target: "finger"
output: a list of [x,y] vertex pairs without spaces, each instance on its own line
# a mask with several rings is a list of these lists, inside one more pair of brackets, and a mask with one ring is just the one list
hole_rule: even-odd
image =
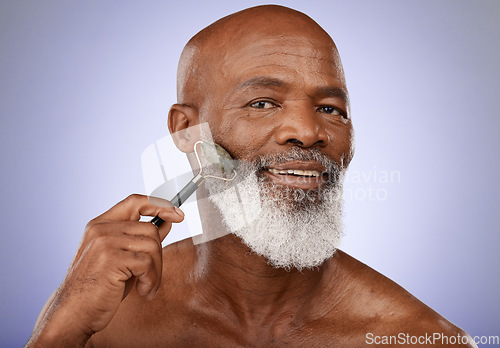
[[148,237],[154,239],[157,243],[161,243],[159,236],[158,229],[152,224],[147,222],[131,221],[121,221],[101,220],[95,222],[87,227],[85,237],[85,241],[91,242],[103,238],[110,237],[123,238],[124,235]]
[[[93,243],[97,247],[94,251],[98,256],[107,253],[114,256],[111,258],[102,258],[106,265],[100,265],[107,268],[111,267],[119,270],[116,280],[125,283],[134,276],[138,278],[137,281],[142,285],[138,285],[140,290],[139,294],[143,296],[156,292],[160,285],[162,272],[162,248],[156,232],[156,239],[148,235],[138,234],[128,234],[114,235],[102,237]],[[141,225],[147,223],[137,223]]]
[[117,269],[118,276],[122,282],[126,282],[133,277],[137,277],[136,290],[140,296],[146,296],[149,298],[153,298],[161,282],[161,261],[158,268],[157,264],[151,254],[142,252],[134,252],[123,250],[121,250],[120,259],[123,261]]
[[171,203],[166,200],[157,198],[154,202],[157,204],[152,204],[148,196],[136,194],[132,194],[122,201],[117,204],[106,212],[92,221],[108,220],[119,221],[138,221],[141,216],[160,216],[163,220],[171,222],[180,222],[183,220],[184,216],[183,212],[178,208],[174,207]]
[[115,259],[100,258],[100,256],[107,254],[113,255],[114,250],[120,250],[135,253],[146,253],[152,256],[157,269],[161,269],[162,259],[162,248],[158,230],[154,225],[146,222],[110,222],[108,221],[95,224],[89,228],[85,236],[86,252],[93,260],[101,259],[102,267],[106,267],[121,263],[119,258],[115,255]]
[[[159,227],[149,222],[140,221],[121,221],[101,220],[93,221],[87,228],[88,230],[97,229],[101,229],[104,230],[97,233],[98,234],[112,234],[117,232],[131,234],[141,234],[153,236],[161,243],[171,230],[172,224],[170,221],[177,222],[181,219],[179,215],[169,211],[167,212],[163,212],[161,215],[165,222]],[[96,234],[95,232],[92,236],[91,232],[87,232],[89,238],[93,238]]]

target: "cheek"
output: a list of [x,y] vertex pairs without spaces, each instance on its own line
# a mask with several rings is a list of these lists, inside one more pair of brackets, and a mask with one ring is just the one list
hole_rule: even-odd
[[330,147],[335,155],[335,158],[339,160],[340,165],[342,161],[343,166],[346,168],[349,164],[352,158],[354,150],[354,132],[351,124],[349,123],[348,125],[344,125],[340,127],[333,128],[331,132],[329,132],[330,142]]
[[235,116],[230,122],[226,122],[220,126],[217,132],[217,137],[216,141],[220,142],[222,146],[226,148],[234,157],[241,159],[251,159],[265,147],[272,138],[273,124],[264,120],[257,120],[244,117],[239,117]]

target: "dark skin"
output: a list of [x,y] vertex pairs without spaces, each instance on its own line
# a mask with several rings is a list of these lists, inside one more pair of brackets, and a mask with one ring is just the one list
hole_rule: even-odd
[[[389,279],[339,250],[315,270],[287,271],[271,267],[263,257],[249,251],[239,238],[231,234],[203,244],[195,245],[189,239],[161,249],[160,244],[173,223],[180,222],[184,216],[166,203],[164,207],[153,205],[144,196],[132,196],[89,223],[80,248],[64,282],[45,306],[28,346],[62,346],[67,345],[124,347],[131,346],[335,346],[356,347],[365,345],[367,332],[376,335],[396,335],[401,332],[416,335],[443,333],[452,336],[465,334]],[[179,91],[179,103],[173,106],[169,115],[169,131],[176,132],[208,120],[215,140],[222,145],[237,159],[252,160],[260,155],[281,153],[292,147],[317,148],[343,167],[347,167],[352,157],[352,128],[346,86],[338,53],[330,37],[310,19],[302,14],[278,6],[266,6],[243,11],[214,24],[208,32],[202,32],[190,42],[181,60]],[[202,201],[200,211],[204,230],[225,228],[217,211],[208,201]],[[281,185],[317,189],[321,183],[313,181],[301,182],[292,178],[284,179],[264,170],[260,174]],[[138,222],[140,215],[157,215],[168,222],[158,229],[146,222]],[[175,140],[180,149],[188,153],[197,139],[186,137]],[[315,170],[320,164],[312,162],[295,162],[286,165],[295,168]]]

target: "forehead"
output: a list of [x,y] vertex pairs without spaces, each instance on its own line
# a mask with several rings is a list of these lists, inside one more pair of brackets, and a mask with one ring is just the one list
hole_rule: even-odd
[[291,83],[331,85],[340,86],[345,86],[344,76],[339,56],[335,46],[331,40],[320,39],[309,36],[297,35],[273,35],[254,37],[231,46],[220,61],[220,75],[225,83],[226,87],[230,88],[256,76],[270,76]]

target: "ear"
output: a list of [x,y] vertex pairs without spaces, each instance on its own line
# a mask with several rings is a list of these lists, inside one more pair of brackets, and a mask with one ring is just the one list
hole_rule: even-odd
[[185,153],[193,152],[194,145],[200,138],[199,131],[199,127],[192,127],[199,124],[198,111],[193,107],[186,105],[178,104],[174,104],[170,109],[168,117],[168,127],[176,147],[181,151]]

